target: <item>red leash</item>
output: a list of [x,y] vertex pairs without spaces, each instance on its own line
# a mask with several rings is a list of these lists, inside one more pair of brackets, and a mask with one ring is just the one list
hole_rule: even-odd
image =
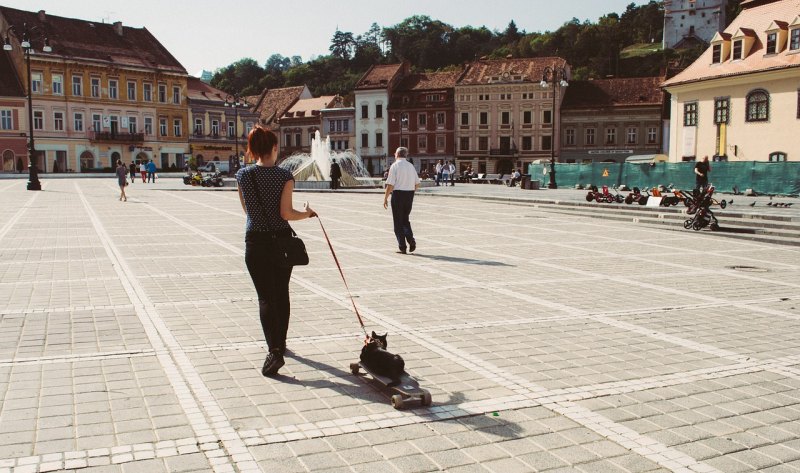
[[359,323],[367,338],[369,338],[363,321],[353,297],[350,291],[349,286],[347,282],[341,266],[327,233],[318,215],[317,216],[318,220],[332,255],[345,286],[351,301],[355,313],[358,319]]

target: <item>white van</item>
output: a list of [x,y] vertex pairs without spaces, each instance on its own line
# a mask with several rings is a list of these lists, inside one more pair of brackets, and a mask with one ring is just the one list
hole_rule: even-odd
[[207,163],[203,166],[198,168],[199,171],[204,172],[214,172],[229,173],[229,161],[212,161]]

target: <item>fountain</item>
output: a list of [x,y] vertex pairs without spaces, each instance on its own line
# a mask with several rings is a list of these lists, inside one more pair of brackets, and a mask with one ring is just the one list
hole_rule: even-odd
[[311,143],[311,153],[301,153],[292,155],[281,162],[279,166],[292,172],[295,177],[295,188],[305,188],[328,189],[330,185],[330,170],[331,160],[335,158],[342,171],[341,183],[343,187],[372,187],[380,185],[380,180],[371,178],[368,172],[364,167],[360,157],[350,151],[331,151],[329,137],[321,139],[320,131],[316,131]]

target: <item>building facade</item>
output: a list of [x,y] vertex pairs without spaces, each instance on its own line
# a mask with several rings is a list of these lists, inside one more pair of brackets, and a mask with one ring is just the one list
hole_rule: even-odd
[[322,125],[321,110],[330,108],[335,101],[336,96],[322,96],[322,97],[303,99],[299,100],[283,114],[278,121],[280,141],[280,151],[279,158],[283,159],[297,153],[310,153],[312,139],[314,139],[317,132],[321,130]]
[[360,79],[357,83],[354,92],[354,105],[356,112],[356,151],[367,169],[373,169],[373,175],[382,175],[393,160],[393,151],[389,149],[388,137],[389,133],[389,118],[387,112],[391,95],[394,89],[410,70],[410,65],[405,62],[400,64],[372,66]]
[[[187,73],[177,60],[144,28],[125,27],[121,23],[105,24],[48,15],[43,11],[36,13],[0,7],[0,26],[4,32],[9,32],[13,63],[18,75],[33,88],[33,125],[40,172],[73,172],[113,167],[117,159],[126,162],[153,159],[161,169],[182,167],[184,156],[188,151]],[[31,55],[31,76],[27,76],[20,41],[24,23],[48,38],[53,52],[42,52],[43,38],[33,38],[32,45],[37,54]]]
[[21,172],[28,169],[27,132],[27,112],[25,96],[25,92],[14,69],[10,56],[7,51],[3,51],[0,56],[0,172],[8,173]]
[[528,165],[538,159],[550,159],[551,153],[559,147],[558,134],[554,134],[554,123],[558,123],[556,114],[563,99],[563,88],[542,87],[541,82],[548,67],[570,71],[565,59],[554,57],[521,59],[481,60],[470,63],[455,87],[455,106],[457,159],[459,172],[468,167],[479,173],[508,173],[517,168],[527,169]]
[[664,94],[660,88],[663,77],[623,78],[569,82],[561,111],[561,140],[560,161],[568,163],[612,162],[621,162],[633,155],[659,154],[663,152]]
[[234,102],[233,97],[220,90],[213,87],[199,79],[191,77],[188,80],[188,96],[189,118],[193,128],[189,138],[190,150],[198,167],[207,162],[229,162],[233,156],[242,156],[247,146],[247,135],[259,120],[259,115],[248,106],[235,108],[229,105]]
[[707,44],[716,33],[725,29],[727,0],[664,0],[664,6],[665,12],[662,45],[664,49],[671,48],[691,47],[700,44]]
[[455,86],[462,73],[461,71],[447,72],[409,74],[400,81],[391,95],[388,110],[389,121],[388,126],[389,140],[388,153],[400,146],[408,148],[411,160],[419,171],[426,170],[432,172],[437,161],[455,161]]
[[355,107],[346,107],[342,97],[336,96],[328,108],[320,109],[321,125],[321,139],[330,138],[331,150],[338,151],[353,151],[355,144]]
[[709,48],[688,68],[663,84],[664,89],[671,94],[671,113],[674,132],[670,137],[670,161],[693,160],[707,156],[718,160],[763,161],[800,160],[800,150],[797,139],[800,134],[800,0],[751,0],[742,3],[742,11],[726,30],[713,38]]

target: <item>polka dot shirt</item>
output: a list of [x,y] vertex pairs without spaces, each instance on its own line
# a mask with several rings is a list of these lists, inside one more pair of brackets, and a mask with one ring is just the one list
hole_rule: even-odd
[[[286,183],[294,178],[291,172],[277,166],[268,167],[252,165],[241,169],[236,174],[238,185],[242,192],[247,214],[246,231],[262,232],[289,229],[290,227],[287,221],[280,216],[280,208],[281,194]],[[254,186],[258,187],[257,192]]]

